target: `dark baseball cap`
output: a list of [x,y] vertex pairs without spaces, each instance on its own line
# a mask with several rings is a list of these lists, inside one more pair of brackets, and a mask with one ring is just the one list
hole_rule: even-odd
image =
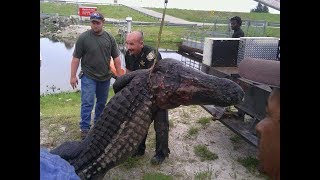
[[90,17],[90,21],[104,21],[104,17],[100,12],[96,11],[92,13],[91,13]]

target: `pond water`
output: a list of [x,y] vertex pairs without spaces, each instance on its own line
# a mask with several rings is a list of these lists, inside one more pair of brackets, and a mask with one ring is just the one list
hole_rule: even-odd
[[[71,63],[72,55],[74,49],[74,45],[66,44],[63,42],[56,42],[51,40],[47,38],[40,38],[40,46],[42,57],[40,72],[40,94],[56,93],[61,92],[70,92],[80,90],[81,81],[80,80],[76,90],[72,88],[69,82],[70,78]],[[185,59],[181,55],[174,52],[169,52],[159,51],[164,59],[168,57],[173,58],[179,60]],[[124,60],[124,56],[122,53],[120,57],[124,67],[125,64]],[[80,66],[79,66],[77,74],[81,70]],[[111,79],[111,86],[114,81],[114,79]]]

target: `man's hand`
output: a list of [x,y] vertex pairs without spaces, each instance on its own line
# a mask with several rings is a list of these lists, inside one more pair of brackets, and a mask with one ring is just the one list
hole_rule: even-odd
[[73,89],[75,89],[77,87],[78,81],[76,74],[80,61],[80,59],[75,57],[73,57],[71,63],[71,74],[70,83]]
[[116,76],[119,77],[125,74],[124,70],[121,68],[121,63],[120,56],[119,56],[115,58],[114,58],[113,62],[114,60],[114,64],[116,71]]
[[70,78],[70,83],[73,89],[75,89],[77,87],[78,83],[78,78],[75,76]]

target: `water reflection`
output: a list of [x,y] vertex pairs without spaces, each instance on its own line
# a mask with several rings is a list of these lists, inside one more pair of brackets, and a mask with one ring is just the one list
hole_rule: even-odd
[[[80,90],[81,83],[80,80],[77,89],[73,90],[69,83],[70,77],[71,63],[72,55],[74,48],[74,43],[70,42],[71,43],[65,42],[60,42],[56,40],[52,40],[47,38],[40,38],[40,47],[43,59],[41,63],[40,74],[40,93],[42,94],[62,92],[70,91],[71,92],[75,91]],[[174,52],[160,52],[163,58],[167,58],[168,57],[173,58],[179,60],[183,59],[182,56]],[[125,64],[124,60],[124,56],[122,53],[120,57],[123,67]],[[77,73],[78,74],[80,70],[80,65]],[[115,81],[112,79],[111,84]]]
[[64,42],[64,44],[67,50],[68,49],[72,49],[74,47],[74,43],[72,42]]
[[74,47],[70,49],[66,49],[65,45],[64,43],[46,38],[40,38],[40,47],[42,55],[42,59],[40,71],[40,94],[49,93],[67,91],[73,91],[69,84],[70,72],[70,65],[73,51]]

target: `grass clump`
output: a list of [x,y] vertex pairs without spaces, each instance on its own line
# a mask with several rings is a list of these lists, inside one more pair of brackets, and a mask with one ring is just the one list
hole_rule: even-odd
[[124,161],[124,163],[120,165],[126,169],[132,169],[130,168],[140,167],[143,163],[141,157],[130,157],[125,160],[127,161]]
[[207,125],[209,122],[210,124],[211,118],[209,117],[204,117],[200,118],[197,122],[201,124],[203,127]]
[[155,172],[157,173],[148,173],[144,174],[142,179],[145,180],[173,180],[173,177],[172,176],[161,173]]
[[198,145],[194,147],[194,152],[196,156],[200,157],[201,162],[202,161],[209,160],[213,160],[218,159],[218,155],[217,155],[209,150],[205,145]]
[[252,173],[256,172],[258,170],[259,160],[256,158],[251,156],[247,156],[249,157],[239,158],[237,160],[238,162],[245,167],[246,167],[247,170]]
[[188,131],[186,137],[186,138],[190,138],[196,136],[199,132],[199,128],[192,126],[188,129]]
[[195,180],[211,180],[212,178],[213,172],[211,171],[204,171],[200,172],[197,172],[194,177]]

